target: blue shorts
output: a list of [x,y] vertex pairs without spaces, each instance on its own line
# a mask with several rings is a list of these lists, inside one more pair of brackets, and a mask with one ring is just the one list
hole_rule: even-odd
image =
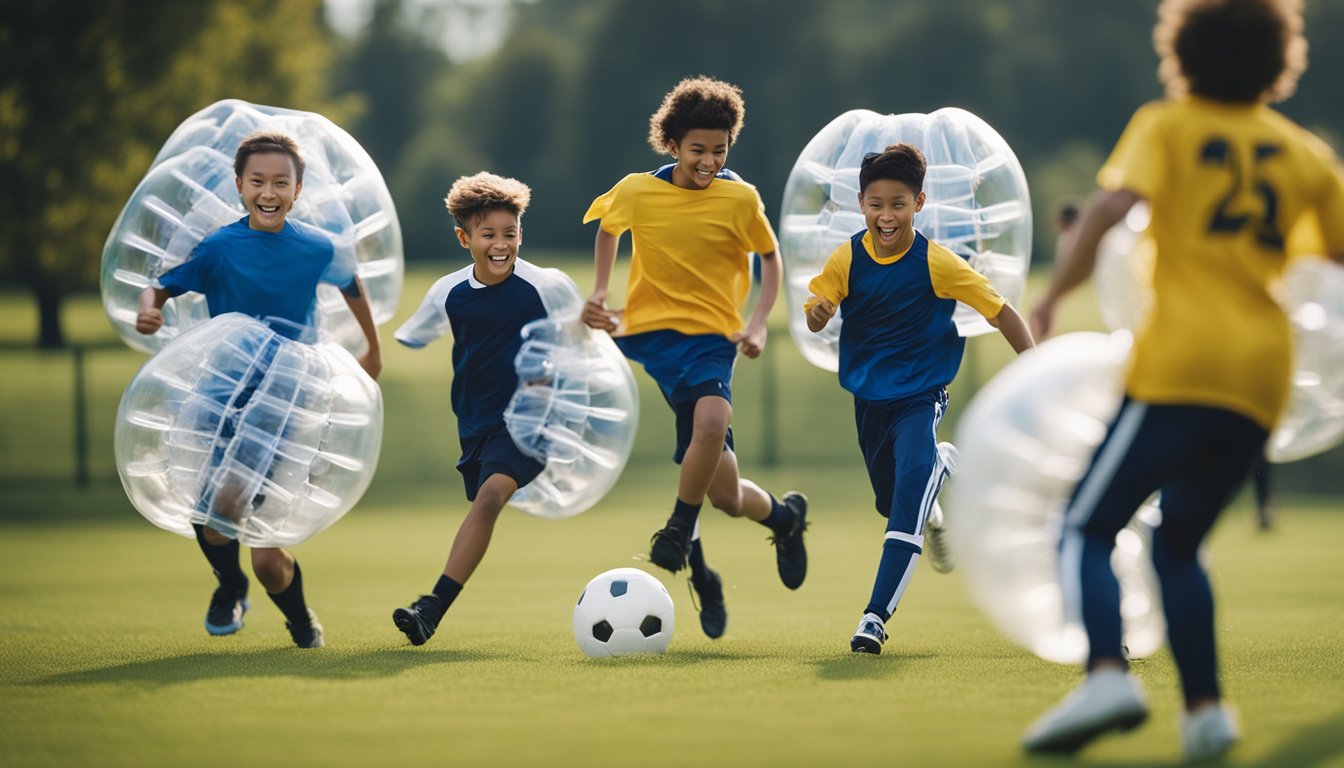
[[[219,370],[202,378],[198,386],[200,395],[222,407],[217,424],[212,419],[192,425],[195,429],[213,431],[215,435],[195,508],[196,512],[209,517],[211,513],[224,514],[232,520],[248,511],[233,508],[248,491],[236,481],[228,483],[228,478],[216,476],[221,465],[229,458],[231,468],[251,470],[269,479],[275,460],[275,452],[272,441],[255,437],[269,438],[271,429],[277,427],[270,413],[259,412],[252,418],[259,424],[247,424],[249,434],[239,437],[240,428],[244,427],[245,411],[265,379],[282,342],[273,337],[265,341],[260,348],[254,349],[245,344],[253,340],[250,336],[242,340],[243,353],[236,356],[233,362],[248,358],[253,364],[244,369]],[[265,501],[265,493],[258,488],[250,498],[252,508],[258,506]],[[226,501],[215,497],[221,489],[234,498]],[[222,512],[217,507],[217,501],[225,501],[229,508]],[[285,437],[285,427],[280,425],[280,438]],[[263,435],[254,436],[259,426]]]
[[520,489],[533,481],[545,468],[545,464],[525,455],[517,447],[505,426],[500,425],[498,429],[485,435],[459,438],[463,454],[457,465],[457,469],[463,476],[467,500],[474,501],[481,486],[491,475],[499,474],[512,478]]
[[855,415],[859,446],[863,455],[874,492],[876,510],[888,519],[888,530],[922,537],[924,524],[946,475],[937,447],[937,429],[948,403],[946,390],[939,387],[927,392],[888,402],[876,402],[855,398]]
[[[717,334],[686,335],[673,330],[659,330],[615,338],[617,345],[628,358],[641,364],[654,380],[675,415],[676,443],[673,460],[680,465],[690,444],[693,429],[695,405],[701,398],[711,396],[722,397],[731,404],[731,380],[737,353],[737,347],[725,337]],[[724,450],[733,451],[733,434],[730,426],[725,439]]]

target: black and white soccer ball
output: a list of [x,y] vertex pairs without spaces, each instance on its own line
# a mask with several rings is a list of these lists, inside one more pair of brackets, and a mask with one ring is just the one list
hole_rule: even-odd
[[665,652],[672,638],[675,626],[674,606],[668,591],[656,578],[636,568],[619,568],[602,573],[590,581],[576,604],[573,615],[574,635],[580,650],[590,658],[637,654],[661,654]]

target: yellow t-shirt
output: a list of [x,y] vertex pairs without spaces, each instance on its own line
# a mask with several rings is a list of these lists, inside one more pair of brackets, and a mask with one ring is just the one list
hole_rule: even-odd
[[718,177],[704,190],[684,189],[649,173],[630,174],[592,203],[584,216],[584,224],[600,218],[602,230],[618,237],[628,230],[632,233],[632,257],[625,315],[625,333],[632,334],[656,330],[673,330],[688,334],[720,334],[728,337],[743,328],[740,310],[750,288],[750,252],[767,253],[777,251],[777,242],[756,189],[745,182]]
[[1235,411],[1272,430],[1285,404],[1290,388],[1292,341],[1289,321],[1271,293],[1285,265],[1285,241],[1304,215],[1318,214],[1325,246],[1332,252],[1344,252],[1344,181],[1337,161],[1323,142],[1267,106],[1228,104],[1192,97],[1145,105],[1136,112],[1097,178],[1103,189],[1128,189],[1148,199],[1152,212],[1149,234],[1156,246],[1153,278],[1154,306],[1145,324],[1138,330],[1126,382],[1129,395],[1149,403],[1207,405]]

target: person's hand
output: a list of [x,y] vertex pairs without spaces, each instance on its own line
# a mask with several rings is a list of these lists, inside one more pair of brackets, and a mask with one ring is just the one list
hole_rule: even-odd
[[610,309],[606,307],[605,300],[606,296],[605,292],[598,292],[589,297],[583,306],[580,319],[590,328],[606,331],[610,333],[619,329],[623,317],[624,309]]
[[807,313],[807,317],[810,323],[819,327],[824,327],[834,316],[836,312],[836,306],[826,299],[815,295],[811,295],[808,300],[813,303]]
[[758,358],[765,347],[767,332],[765,325],[754,326],[749,324],[745,329],[729,337],[730,342],[736,344],[744,355],[751,359]]
[[145,335],[151,335],[157,332],[163,326],[163,317],[161,309],[149,309],[138,312],[135,327],[138,332]]
[[370,377],[376,381],[381,372],[382,366],[381,356],[380,352],[370,351],[359,357],[358,362]]
[[1039,343],[1048,337],[1053,327],[1054,316],[1056,309],[1055,299],[1045,297],[1034,307],[1030,315],[1030,326],[1033,338]]

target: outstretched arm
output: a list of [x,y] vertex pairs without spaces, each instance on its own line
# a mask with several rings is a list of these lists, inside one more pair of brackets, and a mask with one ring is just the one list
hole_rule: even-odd
[[1010,303],[1005,302],[1001,310],[995,317],[986,319],[992,326],[998,329],[1016,352],[1020,354],[1035,345],[1031,333],[1022,317]]
[[1106,231],[1121,220],[1132,206],[1144,198],[1130,189],[1099,191],[1092,196],[1079,216],[1076,235],[1066,242],[1064,251],[1058,255],[1049,287],[1031,313],[1031,329],[1037,339],[1045,338],[1051,331],[1057,302],[1089,278],[1094,268],[1099,244]]
[[623,310],[611,310],[606,307],[609,283],[617,252],[619,236],[610,234],[599,227],[594,247],[595,263],[594,291],[586,301],[582,310],[581,320],[591,328],[613,332],[619,327]]
[[751,317],[743,330],[730,337],[730,341],[739,345],[744,355],[753,359],[759,357],[765,346],[768,331],[767,326],[769,314],[777,298],[782,281],[782,266],[777,250],[760,255],[761,261],[761,291]]
[[161,308],[172,295],[166,290],[151,286],[144,289],[140,295],[135,329],[141,334],[152,335],[160,329],[163,323]]
[[377,379],[382,369],[381,351],[376,324],[372,316],[371,308],[361,281],[356,275],[354,283],[355,294],[342,291],[342,295],[355,318],[367,341],[368,350],[357,360],[372,379]]

